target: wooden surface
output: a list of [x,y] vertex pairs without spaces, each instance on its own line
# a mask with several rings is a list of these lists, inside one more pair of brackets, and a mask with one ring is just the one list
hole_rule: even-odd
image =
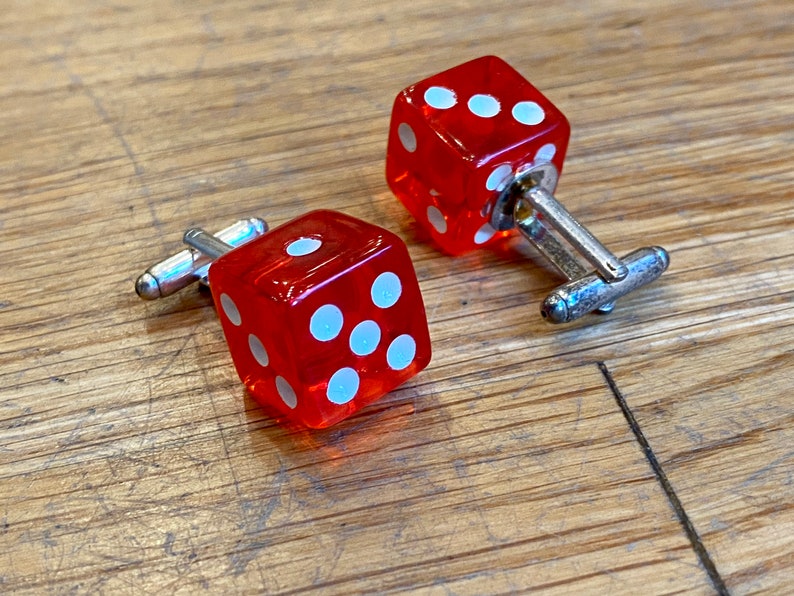
[[[192,1],[46,2],[5,2],[0,39],[0,593],[336,593],[410,591],[427,594],[486,594],[541,589],[548,593],[786,593],[794,583],[794,204],[794,10],[788,0],[745,2],[538,2]],[[274,226],[320,206],[336,209],[392,229],[408,242],[427,305],[435,358],[423,373],[353,419],[322,433],[281,428],[260,411],[238,382],[208,295],[191,290],[157,303],[144,303],[133,293],[132,282],[148,265],[178,249],[182,230],[195,224],[217,229],[239,217],[261,214]],[[613,314],[557,328],[541,321],[537,305],[558,280],[520,242],[454,259],[439,254],[386,187],[382,170],[391,101],[401,87],[484,53],[504,56],[568,115],[574,132],[558,197],[618,255],[653,242],[671,250],[672,267],[658,283],[622,300]]]

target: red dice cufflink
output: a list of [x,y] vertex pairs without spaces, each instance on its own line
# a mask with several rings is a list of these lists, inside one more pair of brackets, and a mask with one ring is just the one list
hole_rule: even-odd
[[150,268],[136,282],[136,290],[143,299],[163,297],[195,281],[208,282],[236,370],[254,399],[291,420],[313,428],[323,428],[339,422],[413,377],[430,362],[431,348],[423,301],[410,257],[402,240],[387,230],[337,212],[316,210],[269,231],[261,220],[244,220],[214,236],[199,229],[190,229],[183,238],[190,248]]
[[546,98],[507,63],[497,57],[489,56],[470,61],[417,83],[399,93],[394,103],[387,149],[386,178],[393,192],[444,251],[457,256],[518,230],[570,281],[552,292],[543,302],[540,314],[554,323],[569,322],[590,312],[610,313],[617,298],[660,277],[670,263],[668,253],[659,246],[641,248],[619,259],[607,249],[553,197],[569,141],[570,127],[564,115]]

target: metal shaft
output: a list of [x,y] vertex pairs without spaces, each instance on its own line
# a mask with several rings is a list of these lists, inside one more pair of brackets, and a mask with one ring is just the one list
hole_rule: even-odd
[[[150,267],[137,280],[135,286],[136,291],[141,298],[151,300],[168,296],[194,283],[205,279],[209,265],[213,259],[197,250],[188,248]],[[268,231],[267,223],[257,217],[238,221],[217,233],[216,237],[229,246],[236,247],[246,243]]]
[[572,245],[601,275],[606,281],[611,283],[625,278],[628,273],[626,265],[605,247],[556,200],[554,196],[538,184],[525,190],[524,197],[543,218],[549,221],[552,227]]
[[575,256],[568,249],[535,215],[531,205],[525,199],[519,199],[515,206],[515,225],[550,262],[569,280],[580,278],[588,273]]
[[597,273],[592,273],[558,287],[545,299],[541,308],[541,315],[552,323],[562,323],[569,322],[616,300],[622,296],[658,278],[669,266],[669,257],[664,248],[653,246],[639,249],[625,256],[622,260],[629,272],[622,280],[608,283]]
[[[568,280],[572,281],[584,277],[588,272],[562,242],[536,217],[531,204],[523,198],[519,198],[516,203],[514,213],[514,221],[519,230]],[[596,309],[597,314],[608,314],[614,309],[615,303],[605,303]]]
[[233,249],[234,247],[217,237],[200,228],[191,228],[184,233],[183,240],[184,243],[212,259],[216,259]]

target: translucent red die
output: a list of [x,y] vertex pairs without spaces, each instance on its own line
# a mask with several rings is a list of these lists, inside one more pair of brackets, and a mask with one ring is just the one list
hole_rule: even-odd
[[388,183],[395,194],[444,251],[451,254],[464,253],[510,232],[496,232],[490,224],[491,210],[500,192],[514,176],[534,163],[551,161],[560,172],[570,136],[570,127],[564,115],[519,73],[500,58],[487,56],[460,65],[412,85],[398,94],[393,107],[387,152],[386,173]]
[[237,372],[253,397],[262,405],[308,427],[323,428],[340,421],[408,380],[426,366],[432,356],[424,306],[415,273],[404,242],[385,229],[336,212],[315,210],[219,257],[209,268],[210,287]]

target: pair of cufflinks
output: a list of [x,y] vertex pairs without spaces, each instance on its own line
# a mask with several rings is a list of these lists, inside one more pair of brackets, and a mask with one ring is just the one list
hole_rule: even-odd
[[[259,403],[283,418],[313,428],[324,428],[341,421],[419,373],[431,360],[431,347],[426,316],[418,281],[404,241],[385,229],[334,211],[313,211],[270,231],[261,219],[242,220],[214,235],[194,227],[183,236],[189,248],[149,268],[136,282],[136,292],[144,299],[162,298],[196,281],[209,285],[235,367],[246,388]],[[514,69],[498,57],[487,56],[463,64],[412,85],[398,94],[393,107],[387,150],[386,177],[393,192],[445,253],[457,256],[519,231],[569,280],[544,299],[540,314],[552,323],[565,323],[591,312],[609,313],[619,297],[658,278],[669,264],[668,254],[660,246],[641,248],[620,259],[612,254],[553,197],[569,140],[570,128],[564,115]]]

